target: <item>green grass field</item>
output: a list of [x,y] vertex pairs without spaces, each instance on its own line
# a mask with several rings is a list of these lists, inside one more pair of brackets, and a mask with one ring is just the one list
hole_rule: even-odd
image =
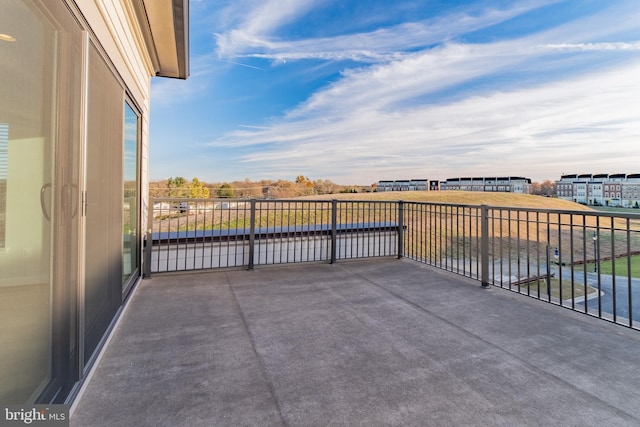
[[629,213],[636,214],[640,213],[640,210],[636,208],[611,207],[604,207],[592,206],[591,208],[596,211],[602,212],[623,213]]
[[[627,276],[628,272],[628,257],[615,259],[615,276]],[[631,256],[631,277],[640,277],[640,255]],[[599,265],[599,270],[601,274],[613,274],[613,267],[614,263],[611,261],[602,261]],[[592,272],[594,271],[594,262],[586,264],[587,271]]]
[[[562,280],[562,299],[565,300],[573,298],[579,298],[585,296],[585,286],[581,284],[575,283],[572,285],[570,280]],[[547,284],[546,280],[539,280],[529,284],[529,289],[532,294],[536,294],[538,291],[538,287],[541,294],[547,294]],[[556,278],[552,278],[550,284],[551,296],[555,298],[560,298],[560,281]],[[588,285],[586,288],[587,294],[598,291],[593,287]],[[524,285],[522,288],[527,289]]]

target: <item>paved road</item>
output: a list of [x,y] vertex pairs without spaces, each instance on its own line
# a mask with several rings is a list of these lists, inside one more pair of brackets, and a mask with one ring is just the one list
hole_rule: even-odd
[[[620,276],[616,276],[614,286],[614,277],[610,275],[599,275],[592,272],[587,274],[587,280],[588,284],[596,288],[598,287],[598,277],[600,281],[600,289],[603,293],[600,300],[601,309],[603,313],[615,314],[619,317],[629,318],[629,307],[631,306],[632,315],[635,322],[640,321],[640,279],[631,278],[631,296],[629,293],[629,282],[627,277]],[[598,298],[587,300],[587,308],[589,312],[594,313],[598,312]],[[584,303],[578,306],[583,309]],[[631,304],[629,303],[631,297]]]
[[[608,317],[613,316],[615,310],[617,322],[626,323],[625,319],[629,319],[629,302],[631,299],[631,310],[634,322],[640,322],[640,279],[636,278],[631,278],[631,297],[629,294],[629,281],[627,277],[621,276],[615,276],[615,286],[613,275],[598,274],[593,272],[587,272],[587,284],[598,289],[598,279],[600,282],[601,297],[587,300],[587,309],[588,313],[596,315],[601,311],[604,317]],[[576,286],[582,285],[584,280],[584,273],[575,269],[574,276]],[[563,280],[571,279],[571,269],[563,266],[562,273]],[[511,280],[517,280],[516,276],[518,271],[518,266],[514,264],[512,267],[512,275]],[[585,302],[576,303],[576,309],[579,311],[585,311]],[[551,267],[551,273],[558,277],[559,275],[557,264]],[[545,275],[546,269],[546,265],[540,265],[540,273]],[[533,275],[538,271],[536,266],[530,266],[531,271]],[[521,266],[521,275],[526,273],[526,270]],[[510,277],[507,277],[503,280],[508,281]],[[500,268],[495,265],[496,271]]]

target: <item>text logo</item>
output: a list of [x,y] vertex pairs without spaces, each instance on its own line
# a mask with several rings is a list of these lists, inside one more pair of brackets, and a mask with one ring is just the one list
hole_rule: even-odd
[[11,426],[26,426],[49,427],[69,427],[69,408],[65,405],[5,405],[0,413],[0,427]]

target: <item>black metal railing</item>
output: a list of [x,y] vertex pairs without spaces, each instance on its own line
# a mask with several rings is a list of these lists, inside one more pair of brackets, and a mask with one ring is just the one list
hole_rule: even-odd
[[253,268],[260,265],[308,262],[335,262],[345,259],[391,256],[407,258],[478,280],[484,287],[493,285],[627,326],[637,327],[640,311],[640,214],[587,211],[572,211],[397,201],[288,200],[152,199],[146,239],[145,276],[158,272],[233,267]]
[[397,208],[396,202],[319,201],[275,200],[154,199],[149,214],[146,253],[146,275],[156,272],[179,271],[225,267],[245,267],[251,269],[258,265],[321,261],[333,262],[337,260],[381,256],[394,256],[398,255]]
[[[472,278],[481,279],[480,272],[486,271],[479,266],[483,259],[482,254],[488,252],[482,250],[482,206],[403,202],[405,215],[404,222],[406,228],[404,256],[436,267]],[[484,284],[488,283],[486,279],[481,280]]]
[[640,309],[640,215],[633,213],[613,213],[582,211],[538,210],[493,207],[488,209],[488,242],[490,247],[488,253],[488,274],[492,284],[595,316],[632,327],[640,314],[633,308]]

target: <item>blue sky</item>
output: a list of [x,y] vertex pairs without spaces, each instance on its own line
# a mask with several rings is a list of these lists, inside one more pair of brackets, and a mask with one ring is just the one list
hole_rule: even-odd
[[439,179],[462,176],[525,176],[537,181],[558,179],[562,173],[640,173],[640,0],[478,0],[474,1],[428,0],[190,0],[191,76],[187,81],[153,78],[150,123],[150,179],[181,176],[215,182],[249,179],[293,179],[299,175],[346,184],[370,184],[379,180],[420,178]]

